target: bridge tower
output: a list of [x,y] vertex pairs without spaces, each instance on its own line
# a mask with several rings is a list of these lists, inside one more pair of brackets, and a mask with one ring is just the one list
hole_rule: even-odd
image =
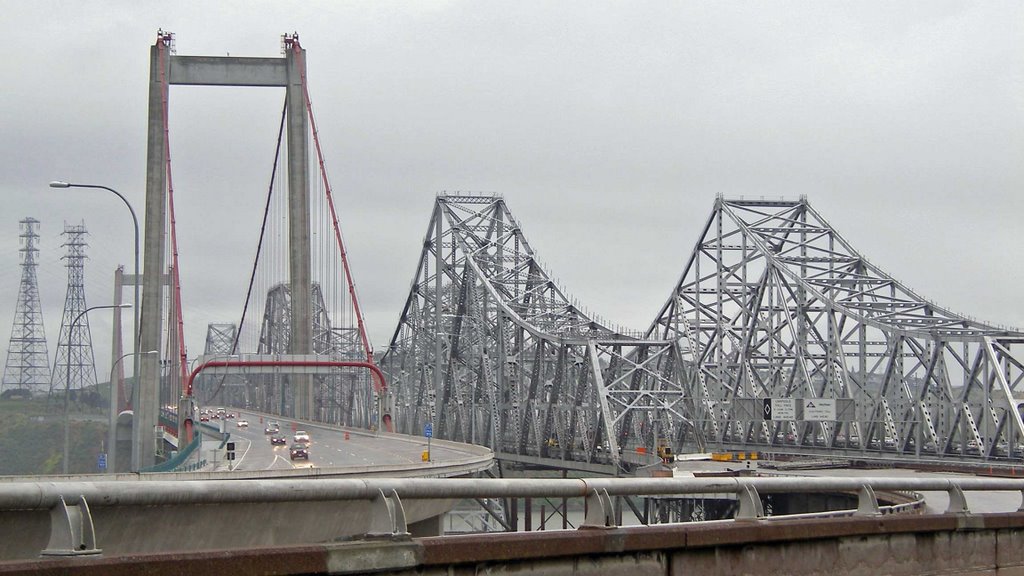
[[[163,297],[160,280],[167,271],[165,240],[168,220],[169,160],[167,133],[169,90],[173,85],[272,87],[285,88],[287,105],[287,170],[289,205],[289,279],[291,294],[311,294],[310,202],[309,154],[307,141],[310,134],[304,90],[305,68],[305,50],[300,47],[297,35],[283,35],[281,58],[180,56],[175,54],[173,34],[161,30],[151,52],[149,106],[142,313],[143,323],[140,330],[140,350],[160,350]],[[158,422],[160,365],[158,358],[143,356],[140,362],[140,381],[133,436],[137,457],[133,470],[152,465],[155,459],[149,433]],[[308,298],[293,298],[290,303],[295,329],[291,330],[288,354],[313,354],[312,304]],[[313,413],[312,377],[298,374],[294,378],[296,394],[294,417],[311,418]]]
[[[50,388],[50,394],[61,393],[65,386],[80,390],[88,386],[94,386],[97,382],[95,366],[88,315],[82,314],[87,308],[84,285],[84,273],[85,249],[88,245],[84,239],[87,232],[84,222],[76,225],[65,224],[63,235],[66,239],[63,245],[67,248],[67,254],[62,259],[66,261],[68,284],[62,322]],[[71,323],[81,316],[72,329]],[[70,369],[70,380],[67,376]]]
[[38,249],[37,245],[39,237],[38,233],[39,221],[30,216],[20,221],[21,235],[22,275],[16,309],[1,388],[3,392],[10,390],[26,390],[34,395],[44,392],[50,383],[50,375],[48,353],[36,274]]

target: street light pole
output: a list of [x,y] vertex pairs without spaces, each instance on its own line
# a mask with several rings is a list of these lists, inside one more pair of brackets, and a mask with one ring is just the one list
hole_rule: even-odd
[[52,188],[78,188],[101,189],[109,191],[118,197],[128,209],[131,215],[134,228],[134,295],[133,342],[133,372],[135,379],[135,386],[138,386],[139,372],[138,368],[140,337],[139,331],[140,301],[139,295],[141,279],[139,274],[140,252],[140,232],[138,220],[134,209],[125,197],[113,188],[101,185],[72,183],[61,181],[51,181],[48,185]]
[[[116,425],[118,413],[118,396],[114,381],[114,373],[118,364],[126,357],[135,355],[135,351],[122,354],[112,365],[110,377],[109,424],[107,454],[107,469],[113,474],[116,470],[115,464],[116,444]],[[152,350],[142,353],[143,355],[154,354],[158,354],[158,350]]]
[[70,435],[69,430],[69,392],[71,380],[71,367],[72,343],[75,327],[79,320],[89,312],[98,309],[104,309],[127,308],[132,306],[128,304],[121,304],[119,305],[104,305],[89,307],[82,311],[74,318],[69,326],[67,337],[67,345],[66,384],[64,398],[64,434],[63,457],[63,474],[67,475],[69,470]]

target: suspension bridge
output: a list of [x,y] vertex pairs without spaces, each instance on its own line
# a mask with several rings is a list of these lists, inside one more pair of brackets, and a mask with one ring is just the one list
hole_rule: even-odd
[[[358,427],[377,427],[418,436],[427,427],[439,438],[488,446],[504,464],[625,474],[657,461],[657,454],[735,450],[850,458],[994,463],[1024,458],[1022,333],[954,314],[919,295],[866,259],[804,198],[773,201],[717,198],[674,287],[646,330],[624,331],[587,314],[538,262],[521,226],[501,195],[441,195],[436,198],[409,293],[387,350],[376,354],[370,346],[349,264],[307,85],[305,54],[296,35],[284,35],[281,58],[177,56],[172,35],[161,32],[152,50],[146,222],[140,350],[163,350],[163,358],[142,355],[134,441],[143,467],[154,462],[153,445],[143,436],[155,426],[159,406],[178,403],[179,437],[190,440],[197,403],[230,400],[268,413]],[[274,86],[285,90],[276,150],[246,299],[238,323],[210,323],[203,361],[217,360],[218,374],[190,374],[185,350],[178,253],[168,121],[171,85]],[[311,237],[330,240],[313,246]]]

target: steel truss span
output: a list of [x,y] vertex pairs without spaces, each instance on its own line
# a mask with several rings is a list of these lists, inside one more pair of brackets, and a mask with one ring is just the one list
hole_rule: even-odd
[[[374,392],[369,375],[363,370],[347,370],[331,375],[314,375],[313,380],[313,420],[341,425],[368,428],[376,423]],[[340,360],[365,360],[366,356],[357,328],[332,325],[330,312],[327,308],[320,284],[315,282],[311,286],[313,354]],[[288,354],[291,328],[291,290],[287,284],[279,284],[272,288],[267,294],[256,354],[271,355]],[[286,415],[293,413],[295,398],[294,382],[288,374],[279,373],[271,375],[253,375],[244,378],[246,400],[264,412]]]
[[1024,446],[1022,362],[1010,347],[1024,343],[1024,334],[975,321],[930,303],[865,259],[805,201],[718,200],[678,284],[646,336],[672,340],[687,368],[682,384],[693,411],[689,415],[710,445],[731,448],[912,459],[1020,460]]
[[645,339],[618,333],[582,312],[540,266],[520,227],[501,197],[444,195],[437,198],[414,279],[397,328],[380,365],[390,381],[398,432],[421,434],[429,422],[436,437],[489,446],[500,459],[543,465],[610,471],[654,461],[649,449],[659,437],[670,438],[675,445],[700,443],[688,416],[694,409],[687,394],[680,350],[673,340],[661,338]]
[[435,437],[489,446],[501,460],[559,467],[614,471],[653,462],[659,444],[681,452],[729,449],[866,458],[999,460],[1020,459],[1024,444],[1022,365],[1010,348],[1024,341],[1024,334],[977,322],[930,303],[867,261],[803,199],[795,201],[718,200],[670,298],[645,334],[617,332],[581,311],[543,269],[502,197],[443,195],[437,198],[409,295],[381,366],[390,379],[398,432],[421,434],[429,423]]

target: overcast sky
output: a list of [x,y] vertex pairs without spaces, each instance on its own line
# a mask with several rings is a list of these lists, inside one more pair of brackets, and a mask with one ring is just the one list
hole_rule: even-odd
[[[131,220],[117,199],[105,192],[49,190],[47,181],[59,179],[108,185],[124,193],[142,217],[144,202],[148,54],[159,28],[175,32],[178,55],[280,56],[280,34],[297,31],[307,54],[310,91],[372,341],[377,349],[387,345],[410,286],[436,193],[459,190],[502,194],[551,274],[584,306],[612,322],[641,330],[649,324],[674,287],[717,195],[807,198],[871,262],[942,306],[996,323],[1024,326],[1024,238],[1021,234],[1024,193],[1024,2],[1006,2],[382,2],[44,2],[5,2],[0,34],[4,56],[0,150],[0,357],[5,357],[19,287],[18,220],[30,215],[42,221],[39,282],[52,364],[66,291],[60,235],[64,223],[84,220],[91,234],[86,276],[89,305],[109,303],[115,265],[132,265]],[[207,322],[237,322],[256,239],[283,96],[280,89],[172,88],[170,124],[189,353],[201,353]],[[110,325],[105,315],[91,318],[99,381],[109,374]]]

